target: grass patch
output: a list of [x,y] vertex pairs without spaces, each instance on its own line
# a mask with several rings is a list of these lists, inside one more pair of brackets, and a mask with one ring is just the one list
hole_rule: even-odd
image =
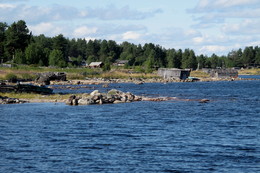
[[258,69],[246,69],[240,70],[238,71],[239,75],[260,75],[260,68],[256,68]]
[[10,82],[16,82],[18,78],[17,75],[16,75],[13,73],[8,73],[7,75],[6,73],[5,80],[6,80]]
[[5,71],[1,71],[0,69],[0,80],[16,81],[19,80],[35,80],[37,76],[35,73],[26,72],[16,71],[9,70]]
[[210,77],[210,75],[202,71],[191,71],[191,72],[190,76],[200,78],[206,78]]
[[103,72],[102,69],[77,68],[63,68],[41,67],[36,67],[24,65],[18,65],[18,66],[10,68],[4,67],[0,67],[0,80],[4,80],[6,75],[9,73],[15,74],[16,75],[18,79],[23,79],[25,80],[30,79],[34,80],[37,76],[37,73],[52,72],[65,72],[67,75],[67,79],[70,80],[82,80],[86,78],[86,77],[91,78],[110,78],[108,79],[115,78],[119,79],[136,78],[143,78],[147,79],[152,78],[158,78],[158,77],[157,73],[152,73],[136,72],[136,70],[128,69],[114,69],[108,72]]
[[62,100],[67,99],[73,94],[57,94],[45,95],[30,93],[13,93],[15,92],[7,93],[1,93],[0,91],[0,96],[4,97],[15,98],[22,99],[26,99],[30,100],[30,99],[47,100]]
[[104,78],[122,79],[135,78],[142,78],[146,79],[153,78],[159,78],[157,74],[149,73],[134,73],[125,71],[121,71],[113,70],[112,71],[103,73],[99,75],[99,77]]
[[37,76],[36,74],[24,73],[20,75],[19,76],[20,79],[29,80],[34,80],[38,77]]
[[98,69],[80,68],[62,68],[42,67],[35,67],[23,65],[18,65],[20,66],[10,68],[4,67],[0,67],[0,80],[5,80],[7,74],[11,73],[16,75],[18,79],[22,79],[27,80],[29,79],[34,80],[37,76],[38,73],[53,72],[63,72],[67,73],[67,79],[71,80],[74,79],[85,79],[85,77],[95,77],[102,72],[102,69]]
[[68,73],[67,75],[67,79],[70,80],[84,80],[85,78],[86,77],[82,74],[78,73]]

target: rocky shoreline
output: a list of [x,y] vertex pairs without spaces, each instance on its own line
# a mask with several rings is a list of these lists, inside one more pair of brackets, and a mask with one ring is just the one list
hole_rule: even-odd
[[[52,81],[51,80],[50,85],[93,85],[105,84],[114,83],[132,83],[136,84],[153,83],[164,83],[183,82],[195,82],[195,81],[191,79],[181,80],[173,79],[153,78],[147,78],[149,79],[141,78],[137,78],[119,79],[115,79],[97,78],[90,78],[88,79],[82,80],[78,80],[58,81]],[[248,78],[200,78],[197,82],[206,82],[225,81],[232,81],[251,80],[258,80],[260,79]]]
[[176,101],[197,101],[200,103],[207,103],[211,100],[205,99],[182,99],[175,97],[152,97],[138,96],[133,94],[129,92],[123,92],[119,90],[113,89],[112,89],[106,93],[102,93],[98,91],[100,90],[95,90],[89,94],[85,93],[80,95],[72,95],[68,96],[68,99],[33,99],[35,98],[29,99],[21,99],[4,97],[0,96],[0,104],[11,104],[32,103],[62,103],[73,106],[82,105],[109,104],[128,103],[140,101],[154,101],[152,102],[169,101],[171,100]]
[[28,103],[28,101],[24,100],[22,100],[15,98],[4,97],[0,96],[0,104],[17,104]]
[[[113,89],[105,93],[101,93],[97,90],[96,90],[89,94],[83,94],[79,96],[72,95],[67,99],[62,100],[58,99],[28,99],[23,99],[11,98],[0,96],[0,104],[9,104],[32,103],[56,102],[66,103],[68,105],[82,105],[101,104],[124,103],[136,101],[161,101],[176,100],[180,100],[180,99],[173,97],[158,97],[154,98],[139,96],[137,96],[129,92],[124,93],[124,92],[117,90]],[[137,84],[152,83],[159,83],[182,82],[193,82],[189,79],[185,80],[167,80],[160,78],[142,79],[144,78],[132,79],[113,79],[96,78],[92,79],[81,80],[59,81],[51,81],[49,87],[50,88],[55,88],[54,85],[58,85],[63,86],[67,89],[88,88],[90,87],[85,85],[100,85],[104,88],[108,87],[110,83],[133,83]],[[228,81],[251,80],[258,80],[260,79],[246,78],[200,78],[200,82]],[[204,99],[199,100],[195,100],[201,103],[206,103],[210,100]],[[183,101],[192,101],[190,100],[181,100]],[[65,85],[74,85],[72,86],[67,86]],[[31,85],[34,82],[30,82]]]

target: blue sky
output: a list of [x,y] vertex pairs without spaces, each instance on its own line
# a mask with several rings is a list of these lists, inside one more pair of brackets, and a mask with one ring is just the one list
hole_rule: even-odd
[[260,45],[260,0],[159,0],[66,0],[0,0],[0,21],[10,24],[21,19],[26,21],[28,28],[32,31],[33,35],[43,34],[52,37],[61,34],[68,38],[103,39],[110,40],[114,40],[120,43],[127,41],[136,44],[154,43],[160,45],[166,49],[170,48],[181,49],[189,48],[194,50],[196,54],[212,55],[214,53],[218,55],[227,55],[229,51],[248,46],[256,46]]

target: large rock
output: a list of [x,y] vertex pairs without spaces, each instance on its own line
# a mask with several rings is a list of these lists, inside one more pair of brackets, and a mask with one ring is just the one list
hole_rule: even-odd
[[82,99],[82,98],[78,100],[78,105],[88,105],[95,104],[95,102],[90,98],[86,98]]
[[135,99],[135,95],[131,94],[133,93],[128,92],[126,93],[127,101],[133,102],[132,101],[136,100]]
[[211,100],[207,99],[203,99],[199,100],[199,103],[207,103]]
[[98,95],[102,94],[98,91],[100,90],[95,90],[89,94],[92,96]]
[[35,81],[38,83],[46,85],[49,85],[50,83],[50,81],[55,81],[53,80],[62,81],[66,81],[66,73],[60,72],[49,72],[45,73],[41,73]]
[[122,91],[114,89],[111,89],[110,92],[109,90],[107,94],[110,95],[120,95],[124,94]]
[[74,105],[72,106],[78,105],[78,103],[79,99],[81,98],[74,95],[71,95],[67,101],[66,102],[67,105]]

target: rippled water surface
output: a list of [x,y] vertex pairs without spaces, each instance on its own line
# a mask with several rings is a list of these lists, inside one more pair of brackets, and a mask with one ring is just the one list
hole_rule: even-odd
[[[103,90],[115,88],[125,91],[129,91],[137,95],[160,96],[169,96],[192,100],[190,101],[140,102],[104,105],[79,106],[73,107],[62,104],[46,103],[11,105],[0,105],[0,172],[10,173],[17,172],[117,172],[233,172],[255,173],[260,171],[260,81],[235,81],[231,82],[208,82],[186,83],[150,84],[139,85],[131,84],[113,84]],[[210,99],[210,103],[202,104],[197,101],[204,98]],[[67,92],[89,92],[90,89],[82,89]],[[61,92],[59,89],[54,92]]]

